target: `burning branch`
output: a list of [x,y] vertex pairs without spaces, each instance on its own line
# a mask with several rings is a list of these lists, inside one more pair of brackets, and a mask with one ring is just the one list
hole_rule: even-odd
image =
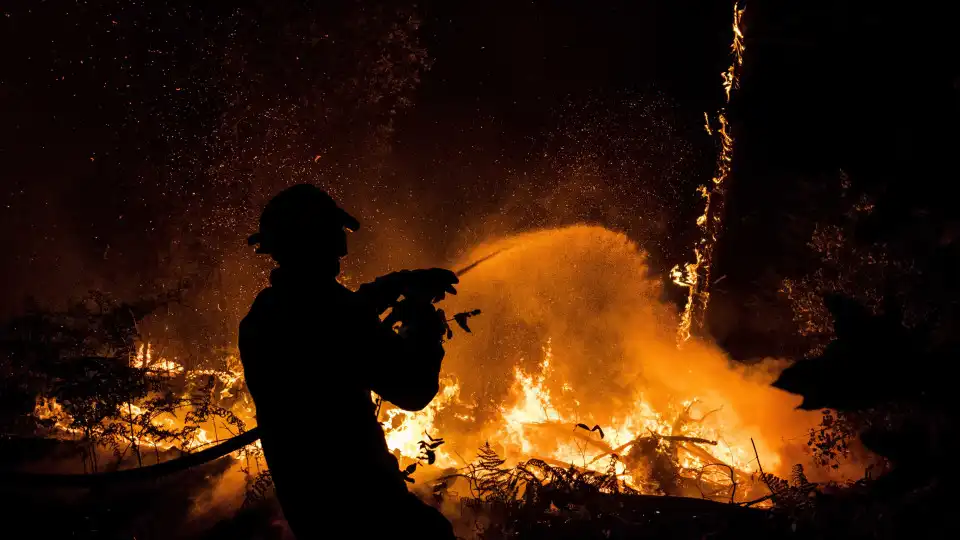
[[735,497],[737,488],[736,471],[732,466],[724,463],[711,463],[701,467],[697,474],[696,479],[697,486],[703,498],[710,499],[703,491],[702,479],[705,471],[708,467],[719,467],[728,469],[731,483],[730,498],[730,502],[732,505],[735,501]]
[[732,62],[729,68],[722,74],[725,97],[724,105],[717,114],[718,128],[711,129],[708,117],[706,129],[709,134],[716,136],[721,150],[717,160],[715,172],[711,182],[697,188],[704,199],[704,211],[697,219],[696,223],[702,234],[694,247],[695,262],[686,264],[682,272],[679,264],[670,271],[674,283],[688,288],[688,299],[678,328],[677,341],[679,346],[689,340],[693,333],[702,329],[709,300],[710,272],[716,245],[723,223],[726,189],[726,183],[731,173],[734,141],[728,121],[726,108],[730,104],[732,91],[739,87],[739,80],[745,47],[742,20],[745,9],[734,3],[733,10],[733,40],[731,46]]

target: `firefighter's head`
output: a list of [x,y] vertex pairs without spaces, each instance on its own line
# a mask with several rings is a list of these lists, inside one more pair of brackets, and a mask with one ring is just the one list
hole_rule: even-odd
[[265,207],[260,219],[259,230],[248,238],[248,245],[258,245],[256,252],[270,255],[282,266],[313,265],[337,261],[347,254],[346,232],[359,230],[359,222],[336,204],[333,198],[324,191],[310,184],[299,184],[286,189],[275,196]]

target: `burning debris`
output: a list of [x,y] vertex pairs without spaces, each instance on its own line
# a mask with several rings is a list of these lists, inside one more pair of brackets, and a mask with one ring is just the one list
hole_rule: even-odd
[[760,536],[781,526],[779,521],[742,505],[720,504],[702,499],[643,495],[624,483],[617,471],[619,460],[612,455],[605,471],[584,470],[573,465],[556,465],[540,459],[530,459],[510,467],[488,442],[478,449],[476,461],[456,472],[442,477],[433,485],[433,498],[443,504],[452,484],[465,485],[466,493],[459,498],[461,513],[473,520],[476,536],[486,539],[517,538],[660,538],[676,533],[681,526],[690,537],[723,535],[724,524],[739,521],[750,521],[755,533]]
[[[78,441],[84,448],[81,454],[85,472],[95,473],[103,469],[116,470],[135,457],[137,467],[152,465],[203,449],[244,433],[255,422],[253,406],[243,386],[243,374],[234,356],[226,357],[227,370],[205,369],[188,370],[176,361],[154,356],[151,343],[141,343],[127,365],[144,383],[146,392],[131,395],[129,400],[112,404],[86,401],[85,396],[69,391],[72,387],[56,386],[49,396],[39,395],[34,413],[37,419],[61,438]],[[236,457],[249,460],[250,456],[246,449],[238,451]],[[103,410],[95,416],[85,413],[89,408]],[[101,370],[96,370],[97,381],[106,376]],[[256,444],[251,444],[250,450],[256,454]]]
[[[720,353],[693,341],[681,352],[674,345],[670,309],[656,301],[657,284],[643,280],[646,270],[642,253],[621,235],[600,228],[572,227],[521,235],[478,248],[477,254],[511,248],[463,277],[461,293],[449,307],[482,306],[484,316],[476,319],[474,333],[450,342],[440,394],[427,408],[411,414],[383,402],[380,416],[389,448],[399,457],[408,477],[431,497],[442,491],[451,500],[481,485],[492,490],[491,463],[511,472],[510,489],[521,500],[526,488],[542,490],[561,481],[606,493],[686,496],[742,504],[770,494],[757,459],[771,472],[784,471],[787,448],[777,441],[784,432],[806,432],[818,416],[793,410],[793,399],[768,386],[769,377],[732,368]],[[122,363],[148,385],[142,392],[114,404],[95,429],[86,426],[79,400],[66,401],[55,391],[37,403],[35,415],[63,439],[83,442],[86,471],[151,466],[205,449],[249,431],[257,423],[235,356],[193,370],[160,353],[156,346],[141,341]],[[239,507],[248,491],[247,506],[268,494],[270,477],[255,445],[234,450],[234,465],[215,490]],[[482,446],[480,463],[462,459]],[[477,313],[472,307],[458,312],[467,317]]]

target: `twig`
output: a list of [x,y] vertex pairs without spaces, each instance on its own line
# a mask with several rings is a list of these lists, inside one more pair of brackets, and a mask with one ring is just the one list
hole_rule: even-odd
[[697,419],[690,417],[690,421],[692,422],[701,423],[709,416],[722,410],[723,406],[720,407],[712,410],[704,414],[698,419]]
[[132,443],[132,441],[130,445],[129,443],[119,455],[117,461],[117,466],[119,467],[127,451],[130,447]]
[[658,435],[659,438],[667,441],[674,442],[686,442],[698,444],[705,444],[714,446],[718,444],[717,441],[701,438],[696,437],[680,436],[669,435],[669,436],[662,435]]
[[[698,469],[695,480],[697,487],[704,499],[711,500],[704,492],[702,486],[703,475],[707,467],[711,467],[714,466],[728,469],[729,471],[731,481],[730,504],[735,504],[735,497],[738,485],[736,478],[736,469],[730,465],[720,462],[706,464]],[[710,494],[711,496],[719,493],[724,490],[721,483],[716,485],[722,486]]]
[[580,451],[583,465],[582,465],[585,470],[587,466],[585,454],[586,450],[586,445],[582,445],[578,442],[575,443]]
[[[227,430],[227,431],[232,437],[236,437],[238,433],[234,433],[225,422],[221,422],[222,427]],[[215,426],[215,421],[214,424]]]
[[139,446],[136,442],[132,409],[132,403],[128,400],[128,407],[129,419],[130,431],[131,445],[137,457],[139,467],[143,466],[141,455],[139,450]]
[[776,498],[775,493],[766,476],[763,470],[755,444],[753,439],[751,436],[751,443],[754,450],[759,470],[760,470],[761,478],[767,486],[770,491],[770,498],[776,503]]
[[766,475],[765,474],[763,470],[761,462],[760,463],[758,452],[755,445],[754,439],[751,436],[751,443],[755,453],[755,455],[757,462],[761,475],[762,476]]
[[[704,450],[695,444],[694,445],[682,446],[683,449],[693,455],[698,457],[706,462],[712,462],[719,459]],[[751,476],[737,469],[737,475],[741,482],[746,482],[750,480]]]
[[732,484],[732,488],[730,496],[730,502],[732,505],[735,501],[735,497],[738,485],[736,481],[735,469],[731,466],[729,468],[730,472],[730,476]]
[[774,497],[773,492],[769,494],[754,500],[738,503],[740,506],[747,507],[772,499]]

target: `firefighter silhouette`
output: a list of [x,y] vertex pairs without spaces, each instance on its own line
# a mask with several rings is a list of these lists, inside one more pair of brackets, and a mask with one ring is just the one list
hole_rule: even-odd
[[[454,538],[450,523],[436,510],[409,493],[395,457],[389,451],[371,399],[371,390],[402,409],[416,411],[426,407],[438,392],[445,322],[432,303],[447,293],[455,294],[456,274],[444,269],[404,271],[386,275],[351,292],[337,281],[341,258],[347,254],[347,232],[359,229],[359,222],[339,207],[329,195],[313,185],[301,184],[282,191],[265,206],[258,231],[247,242],[259,246],[256,253],[269,254],[279,266],[270,274],[270,286],[260,292],[240,326],[239,347],[248,387],[256,405],[262,445],[284,515],[298,540],[318,538]],[[399,331],[381,321],[381,314],[391,307],[400,308],[403,303]],[[427,291],[419,302],[403,300],[415,291]]]

